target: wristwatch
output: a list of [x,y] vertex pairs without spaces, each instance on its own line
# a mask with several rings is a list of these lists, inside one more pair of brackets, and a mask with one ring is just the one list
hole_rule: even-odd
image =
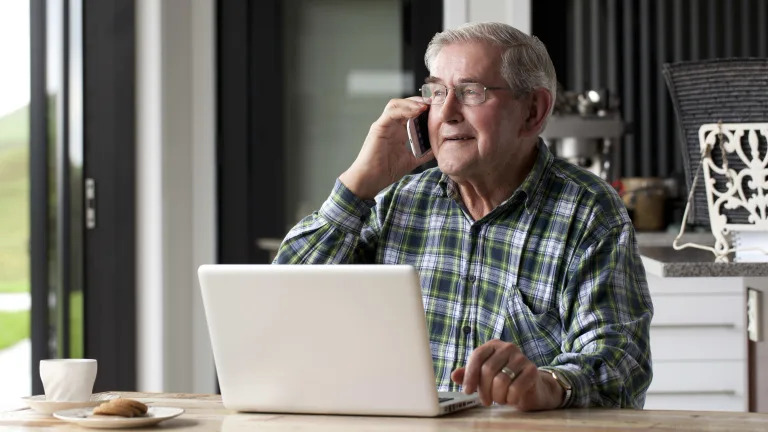
[[562,408],[567,407],[569,403],[572,395],[572,387],[570,383],[565,376],[558,371],[554,369],[545,368],[540,368],[539,370],[549,373],[558,384],[565,392],[565,396],[562,403],[557,408]]

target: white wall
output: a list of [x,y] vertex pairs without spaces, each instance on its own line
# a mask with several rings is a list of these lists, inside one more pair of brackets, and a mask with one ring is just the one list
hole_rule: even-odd
[[138,390],[159,391],[212,393],[215,388],[214,368],[195,270],[201,263],[213,263],[216,259],[215,136],[215,0],[138,0],[136,13],[137,25],[137,259]]
[[444,28],[453,28],[464,23],[470,22],[493,21],[506,23],[526,33],[531,35],[531,0],[444,0]]

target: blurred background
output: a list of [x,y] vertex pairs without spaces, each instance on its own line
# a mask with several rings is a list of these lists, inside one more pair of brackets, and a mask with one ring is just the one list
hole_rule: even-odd
[[[643,245],[669,245],[681,222],[688,179],[673,111],[661,72],[663,63],[711,58],[768,56],[768,2],[759,0],[371,0],[0,0],[0,221],[0,399],[42,393],[36,362],[50,357],[88,357],[100,360],[96,390],[216,392],[216,380],[195,272],[202,263],[267,263],[288,228],[321,205],[339,174],[354,160],[370,126],[390,98],[415,95],[427,73],[423,62],[424,48],[436,32],[472,21],[503,21],[540,38],[550,51],[561,86],[554,116],[543,136],[554,153],[603,177],[622,192]],[[706,244],[711,235],[702,227],[693,236]]]

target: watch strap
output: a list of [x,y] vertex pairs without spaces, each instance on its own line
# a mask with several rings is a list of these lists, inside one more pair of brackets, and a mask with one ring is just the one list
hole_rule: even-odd
[[573,389],[571,384],[566,377],[555,369],[551,368],[539,368],[539,370],[543,371],[551,375],[553,378],[564,391],[565,395],[561,404],[557,407],[558,409],[568,407],[572,399]]

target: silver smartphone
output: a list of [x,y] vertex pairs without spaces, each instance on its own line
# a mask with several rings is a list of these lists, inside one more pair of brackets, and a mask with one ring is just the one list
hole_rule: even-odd
[[419,158],[431,151],[431,146],[429,140],[428,119],[429,109],[421,114],[416,118],[409,119],[407,123],[407,131],[411,150],[415,157]]

